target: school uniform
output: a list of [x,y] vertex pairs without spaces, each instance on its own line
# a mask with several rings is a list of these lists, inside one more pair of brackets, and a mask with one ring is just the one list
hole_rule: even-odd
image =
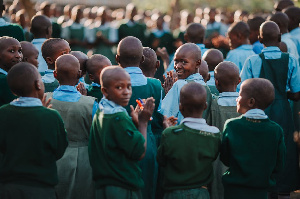
[[287,52],[294,56],[297,60],[299,60],[299,56],[296,45],[292,39],[290,33],[285,33],[281,35],[281,41],[285,43],[287,46],[287,50],[288,50]]
[[219,95],[219,91],[217,89],[215,84],[214,71],[209,71],[210,77],[210,81],[209,79],[206,83],[210,90],[213,95],[217,96]]
[[42,80],[44,84],[45,88],[45,92],[53,92],[57,87],[58,89],[59,84],[58,80],[54,77],[54,73],[53,75],[54,70],[48,69],[48,71],[47,69],[42,77]]
[[2,157],[0,163],[0,198],[31,198],[44,199],[42,198],[52,199],[56,198],[54,187],[58,182],[56,161],[62,157],[68,144],[67,136],[62,119],[57,111],[43,107],[40,99],[28,97],[20,97],[9,104],[5,105],[0,108],[0,126],[1,124],[0,141],[1,145],[0,150]]
[[1,86],[0,93],[0,107],[12,101],[17,98],[11,91],[8,85],[7,78],[7,72],[1,68],[0,69],[0,88]]
[[[162,90],[163,90],[161,84],[159,80],[153,78],[149,78],[145,77],[139,67],[126,67],[125,69],[129,74],[131,78],[132,90],[132,95],[130,100],[127,106],[125,107],[129,115],[130,113],[130,104],[135,108],[137,104],[136,100],[137,98],[146,99],[152,96],[155,100],[155,104],[154,115],[156,111],[157,112],[161,102]],[[157,148],[156,142],[156,138],[153,133],[151,127],[151,123],[155,121],[149,121],[147,129],[147,147],[145,157],[141,160],[139,164],[142,170],[142,176],[145,186],[142,190],[143,199],[154,199],[156,190],[157,183],[158,167],[156,160]],[[161,137],[159,133],[157,136]]]
[[57,193],[58,199],[67,199],[94,198],[94,184],[92,178],[92,171],[88,157],[88,142],[93,113],[98,109],[98,105],[95,101],[95,98],[81,95],[74,86],[61,85],[52,93],[48,93],[47,98],[53,97],[50,103],[52,104],[52,108],[56,110],[60,113],[65,125],[68,135],[69,144],[63,157],[57,162],[59,183],[55,188]]
[[228,53],[225,61],[230,61],[237,65],[239,69],[240,73],[241,71],[246,59],[251,56],[256,54],[254,52],[252,49],[252,45],[246,44],[242,45],[241,45],[235,49],[229,51]]
[[[174,61],[172,58],[171,62],[168,67],[164,74],[166,77],[167,73],[168,72],[173,70],[173,72],[175,72],[174,65]],[[205,46],[204,44],[195,44],[200,48],[201,52],[201,55],[202,57],[205,52],[206,51],[208,50]]]
[[[224,125],[226,121],[226,120],[240,116],[240,115],[237,111],[237,106],[236,108],[237,103],[236,100],[239,96],[239,92],[222,92],[218,97],[214,97],[212,101],[211,110],[208,122],[209,125],[215,126],[220,129],[221,133],[223,130]],[[229,168],[223,165],[218,157],[214,163],[213,165],[214,171],[214,176],[213,181],[211,185],[211,198],[214,199],[223,199],[224,197],[224,188],[222,182],[222,177],[225,172],[225,171]]]
[[138,164],[139,159],[144,152],[145,151],[144,146],[145,139],[135,126],[128,114],[125,108],[103,97],[101,100],[92,124],[89,142],[89,157],[91,166],[93,170],[93,179],[95,180],[96,196],[97,199],[109,198],[130,199],[130,198],[137,199],[135,198],[141,199],[142,198],[140,190],[144,185],[141,170]]
[[272,192],[285,193],[289,193],[298,188],[299,183],[298,152],[296,144],[293,140],[294,125],[290,106],[286,95],[286,91],[289,90],[294,93],[299,92],[300,90],[300,72],[297,59],[293,55],[286,53],[282,53],[278,47],[268,47],[263,50],[261,54],[250,57],[245,63],[241,76],[242,81],[251,78],[257,78],[259,77],[269,79],[273,84],[275,88],[275,99],[273,102],[265,111],[272,121],[274,121],[282,127],[284,132],[284,138],[287,149],[285,168],[278,178],[276,188]]
[[42,45],[47,39],[45,38],[36,38],[38,39],[33,39],[31,42],[36,48],[39,52],[38,59],[39,64],[38,66],[38,70],[40,73],[44,73],[48,68],[47,64],[45,60],[42,55],[41,49]]
[[278,124],[270,120],[263,110],[257,109],[253,109],[248,111],[243,115],[237,118],[231,119],[226,121],[224,128],[220,156],[221,161],[230,168],[228,170],[223,176],[224,194],[224,199],[254,199],[267,199],[267,193],[270,187],[276,185],[275,175],[282,171],[284,165],[286,148],[285,147],[283,130]]
[[212,162],[217,158],[221,141],[221,135],[218,128],[207,125],[205,119],[201,118],[184,118],[179,125],[165,129],[162,135],[161,144],[158,149],[157,160],[159,165],[163,167],[164,177],[163,186],[166,192],[164,198],[166,199],[189,198],[198,198],[205,199],[210,197],[206,186],[212,181],[213,175],[213,171]]
[[145,32],[146,30],[146,26],[136,22],[132,22],[131,20],[125,20],[123,24],[121,24],[118,30],[118,36],[119,40],[121,40],[126,37],[128,36],[132,36],[137,37],[145,46],[146,40]]
[[261,52],[264,47],[265,46],[261,43],[260,42],[258,39],[257,41],[253,43],[253,51],[257,54],[261,53]]
[[101,91],[101,85],[98,84],[93,82],[89,87],[87,91],[87,96],[90,96],[95,97],[97,102],[99,103],[103,96],[102,92]]
[[291,37],[291,38],[294,42],[297,48],[297,50],[299,57],[299,64],[300,62],[300,35],[299,37],[300,33],[300,28],[298,28],[300,27],[296,28],[290,31],[289,33]]
[[212,98],[212,96],[210,90],[206,84],[205,83],[202,77],[199,73],[196,73],[191,75],[185,79],[180,79],[175,82],[163,100],[162,99],[161,113],[166,116],[169,117],[173,116],[178,118],[178,124],[180,123],[183,118],[183,117],[179,110],[179,103],[180,91],[182,87],[186,84],[190,82],[195,82],[200,84],[204,86],[207,92],[207,100],[206,98],[207,104],[207,109],[203,111],[203,116],[201,116],[205,119],[207,119],[211,104]]
[[23,29],[20,25],[16,24],[13,24],[5,21],[4,18],[0,18],[0,37],[5,36],[6,36],[12,37],[18,40],[19,42],[24,41],[25,41],[25,37],[24,34]]

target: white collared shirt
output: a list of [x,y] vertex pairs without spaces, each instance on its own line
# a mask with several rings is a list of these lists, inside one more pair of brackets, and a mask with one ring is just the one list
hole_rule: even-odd
[[220,132],[218,128],[213,126],[209,126],[206,122],[206,120],[202,118],[195,118],[187,117],[183,119],[180,124],[182,124],[182,123],[186,126],[192,129],[208,132],[213,133],[218,133]]

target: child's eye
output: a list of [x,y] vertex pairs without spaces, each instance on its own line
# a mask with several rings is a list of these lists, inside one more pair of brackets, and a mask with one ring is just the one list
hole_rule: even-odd
[[123,88],[120,86],[118,86],[117,89],[120,90]]
[[15,51],[16,50],[10,49],[9,52],[14,53]]
[[184,60],[183,61],[182,59],[182,63],[185,64],[188,62]]
[[18,51],[21,55],[22,51],[22,50],[18,50]]
[[128,89],[132,89],[132,86],[130,85],[129,84]]

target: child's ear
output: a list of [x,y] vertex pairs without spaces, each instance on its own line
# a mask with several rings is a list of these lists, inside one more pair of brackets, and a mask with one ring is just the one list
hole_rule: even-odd
[[248,98],[248,106],[251,108],[253,108],[255,104],[255,100],[252,96],[249,100]]
[[207,102],[206,102],[203,110],[206,110],[208,106]]
[[145,56],[143,55],[141,60],[140,63],[142,64],[145,60]]
[[119,65],[120,63],[120,56],[118,55],[116,55],[116,61]]
[[23,57],[23,62],[28,62],[28,58],[27,57]]
[[48,57],[47,56],[45,61],[47,61],[45,62],[51,65],[55,64],[53,63],[55,62],[51,59],[53,58]]
[[258,39],[261,44],[263,44],[263,38],[259,37],[261,36],[259,34]]
[[219,83],[218,79],[215,79],[215,85],[218,86],[219,84]]
[[82,74],[82,71],[80,69],[77,74],[77,78],[80,79]]
[[180,111],[183,116],[184,114],[184,108],[181,104],[180,102],[179,104],[179,111]]
[[57,72],[56,69],[53,73],[55,78],[57,79]]
[[196,61],[196,68],[200,68],[201,63],[201,59],[200,59]]
[[36,80],[34,83],[35,89],[37,90],[41,90],[43,86],[43,84],[42,86],[43,82],[39,80]]
[[160,66],[160,61],[158,59],[156,62],[156,67],[155,65],[156,71]]
[[211,77],[210,73],[208,73],[207,81],[209,81]]
[[101,87],[101,91],[106,98],[108,98],[107,88],[103,87]]
[[241,77],[239,77],[238,81],[238,85],[241,81]]
[[89,75],[89,79],[93,82],[94,82],[94,75],[90,74]]

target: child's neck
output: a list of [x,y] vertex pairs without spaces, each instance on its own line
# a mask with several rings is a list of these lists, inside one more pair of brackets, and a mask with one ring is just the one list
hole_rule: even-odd
[[188,118],[186,117],[193,118],[202,118],[203,112],[202,110],[200,113],[196,111],[195,112],[184,114],[183,113],[184,118]]
[[236,92],[237,85],[231,85],[233,86],[229,86],[225,88],[221,88],[219,92],[221,93],[226,92]]

